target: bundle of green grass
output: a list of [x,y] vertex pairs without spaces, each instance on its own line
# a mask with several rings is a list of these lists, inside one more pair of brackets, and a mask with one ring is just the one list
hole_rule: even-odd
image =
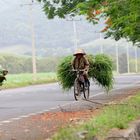
[[[87,55],[88,60],[90,64],[89,71],[89,78],[94,80],[97,84],[103,87],[108,92],[111,88],[112,90],[113,84],[113,78],[112,65],[112,61],[110,57],[104,54],[100,54],[98,55],[94,55],[96,56],[91,55]],[[72,88],[74,84],[74,81],[76,77],[76,73],[72,71],[72,67],[71,63],[73,59],[73,56],[67,56],[62,60],[58,66],[57,77],[58,75],[58,80],[59,80],[61,85],[64,90],[68,90]]]

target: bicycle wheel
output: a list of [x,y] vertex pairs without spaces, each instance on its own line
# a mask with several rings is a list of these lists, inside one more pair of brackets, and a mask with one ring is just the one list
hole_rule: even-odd
[[75,100],[78,100],[80,95],[81,95],[80,88],[80,84],[77,79],[75,79],[74,86],[74,96]]
[[89,85],[86,87],[84,85],[84,97],[85,99],[89,99],[90,90]]

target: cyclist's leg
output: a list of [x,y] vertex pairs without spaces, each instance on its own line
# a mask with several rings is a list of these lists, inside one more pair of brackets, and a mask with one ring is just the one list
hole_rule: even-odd
[[86,88],[88,86],[90,86],[90,82],[88,78],[88,74],[86,72],[84,75],[85,83]]
[[78,79],[76,77],[74,84],[74,93],[77,97],[79,95],[80,91],[80,84]]

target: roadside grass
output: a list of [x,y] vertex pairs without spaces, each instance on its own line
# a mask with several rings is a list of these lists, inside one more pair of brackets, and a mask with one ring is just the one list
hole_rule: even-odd
[[57,81],[57,77],[56,73],[52,73],[52,72],[50,73],[38,73],[37,76],[37,80],[33,80],[33,75],[31,73],[23,74],[10,74],[6,76],[7,81],[4,82],[3,87],[4,88],[14,88],[27,86],[32,85],[39,84],[43,84],[48,83],[55,82]]
[[54,140],[81,140],[82,138],[79,137],[78,134],[83,132],[87,132],[86,136],[87,137],[83,138],[85,140],[90,140],[94,137],[92,136],[97,136],[101,138],[104,138],[112,128],[124,129],[127,128],[129,123],[134,120],[138,119],[140,116],[140,93],[135,96],[131,98],[126,101],[121,102],[120,104],[111,105],[107,106],[102,109],[100,114],[92,118],[87,122],[81,125],[79,125],[73,126],[69,125],[66,127],[59,130],[57,134],[56,134],[51,138]]

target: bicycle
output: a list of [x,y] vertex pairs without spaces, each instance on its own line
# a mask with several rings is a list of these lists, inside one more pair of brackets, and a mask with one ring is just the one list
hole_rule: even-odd
[[74,96],[75,100],[78,100],[79,97],[80,99],[83,93],[85,99],[88,99],[89,97],[90,92],[90,88],[88,87],[90,87],[89,83],[86,82],[84,77],[83,74],[84,70],[72,70],[76,72],[76,78],[74,82]]

